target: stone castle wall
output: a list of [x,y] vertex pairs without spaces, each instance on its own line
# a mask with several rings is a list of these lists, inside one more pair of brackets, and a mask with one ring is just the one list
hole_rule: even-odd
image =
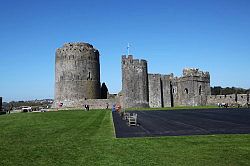
[[183,69],[183,76],[179,78],[173,76],[173,74],[168,75],[152,74],[148,74],[149,86],[149,107],[160,107],[183,106],[190,106],[207,105],[207,95],[210,95],[210,77],[208,72],[203,72],[196,69]]
[[218,103],[226,103],[230,105],[228,106],[232,105],[236,105],[239,104],[243,106],[247,104],[248,102],[249,104],[249,94],[232,94],[228,95],[209,95],[207,98],[207,104],[210,105],[218,105]]
[[173,106],[173,92],[172,88],[173,89],[172,85],[173,79],[173,74],[169,74],[171,75],[161,75],[161,79],[162,91],[162,107],[169,107]]
[[135,59],[134,60],[132,55],[129,55],[127,58],[124,54],[124,56],[122,56],[122,65],[121,63],[122,69],[122,97],[123,99],[122,106],[126,108],[133,108],[148,107],[149,105],[148,84],[148,76],[147,61],[143,60]]
[[199,106],[206,105],[207,103],[207,95],[211,95],[210,84],[210,76],[208,72],[203,72],[196,69],[190,68],[192,69],[184,69],[183,72],[183,76],[178,79],[177,82],[177,89],[178,101],[176,104],[180,106]]
[[92,109],[106,109],[107,105],[107,103],[110,110],[114,104],[120,104],[120,102],[119,98],[114,98],[110,99],[90,99],[84,100],[86,99],[77,100],[73,100],[61,102],[63,103],[63,105],[62,107],[57,106],[60,104],[60,102],[54,103],[54,105],[58,105],[53,107],[57,108],[59,108],[58,107],[63,109],[64,108],[84,108],[84,105],[89,105],[89,108]]
[[162,88],[161,75],[159,74],[148,74],[149,90],[149,107],[153,108],[157,107],[156,108],[162,107]]
[[95,99],[100,98],[100,73],[99,52],[93,46],[87,43],[69,43],[64,45],[62,48],[58,48],[56,51],[55,78],[55,102],[77,101],[83,99]]

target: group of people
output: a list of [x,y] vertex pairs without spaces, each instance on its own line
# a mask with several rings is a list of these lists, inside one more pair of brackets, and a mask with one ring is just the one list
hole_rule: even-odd
[[116,112],[114,111],[120,112],[121,110],[121,105],[119,104],[114,104],[112,107],[112,112]]
[[222,107],[227,108],[229,107],[228,103],[218,103],[218,107]]
[[[118,104],[114,104],[112,107],[112,111],[116,111],[119,112],[121,109],[121,105]],[[86,111],[89,111],[89,105],[88,104],[84,104],[84,107]],[[109,109],[109,103],[106,103],[106,109]]]
[[[117,104],[114,104],[112,107],[112,111],[117,111],[118,113],[121,109],[121,105]],[[91,105],[85,104],[84,104],[83,106],[87,112],[88,110],[89,112],[90,106]],[[61,108],[63,105],[63,103],[59,103],[58,107]],[[109,103],[106,103],[106,109],[109,109]]]

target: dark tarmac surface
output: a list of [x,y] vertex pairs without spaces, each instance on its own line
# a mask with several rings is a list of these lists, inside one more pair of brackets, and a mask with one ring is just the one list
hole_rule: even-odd
[[250,109],[246,108],[230,108],[226,109],[216,109],[188,110],[160,111],[131,111],[130,113],[134,112],[138,114],[138,126],[128,126],[126,121],[121,118],[117,112],[113,112],[113,119],[117,138],[138,137],[170,136],[193,135],[200,135],[223,134],[250,134]]

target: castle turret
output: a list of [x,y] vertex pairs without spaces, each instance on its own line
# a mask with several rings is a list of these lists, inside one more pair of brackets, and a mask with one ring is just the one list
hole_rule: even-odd
[[183,70],[183,76],[178,79],[178,89],[179,105],[186,105],[195,106],[202,105],[206,105],[207,101],[207,96],[211,94],[210,85],[210,76],[209,72],[205,72],[198,70],[200,69],[192,68],[188,68]]
[[122,91],[123,101],[122,103],[124,108],[139,108],[148,107],[149,105],[149,101],[148,82],[148,76],[147,61],[145,60],[133,59],[133,55],[129,55],[127,58],[124,54],[122,57]]
[[55,75],[55,102],[61,102],[76,101],[80,99],[93,99],[100,98],[100,73],[99,52],[93,46],[87,43],[68,43],[63,45],[63,47],[56,50]]

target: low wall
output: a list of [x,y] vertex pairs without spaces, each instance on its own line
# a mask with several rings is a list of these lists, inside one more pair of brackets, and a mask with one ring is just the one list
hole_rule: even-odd
[[249,95],[247,94],[231,94],[229,95],[209,95],[207,98],[207,105],[218,105],[218,103],[228,103],[230,105],[240,104],[241,105],[247,105],[245,104],[249,103]]
[[244,104],[249,103],[249,99],[247,94],[238,94],[237,97],[237,103],[241,104],[242,105],[246,105]]
[[[108,105],[109,110],[110,109],[112,108],[112,105],[116,104],[120,104],[120,103],[119,99],[115,98],[111,99],[89,99],[85,100],[71,101],[56,101],[54,102],[52,107],[55,108],[84,108],[84,105],[89,105],[89,108],[92,109],[106,109]],[[64,104],[60,107],[59,104],[62,103]]]

